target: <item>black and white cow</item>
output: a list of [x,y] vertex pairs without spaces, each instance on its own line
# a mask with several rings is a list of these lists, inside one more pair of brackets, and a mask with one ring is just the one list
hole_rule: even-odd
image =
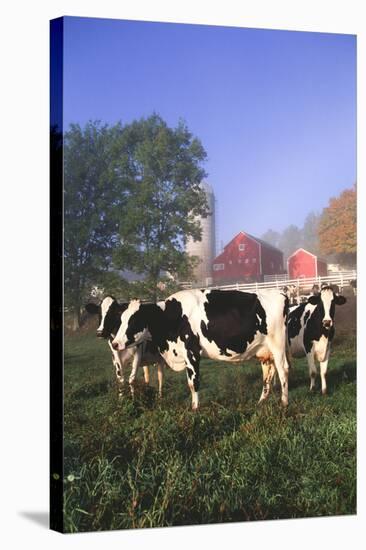
[[299,303],[299,288],[293,284],[289,284],[291,285],[287,285],[283,286],[281,290],[288,296],[290,305],[294,305]]
[[177,292],[160,304],[143,304],[137,300],[131,301],[128,307],[121,315],[121,325],[115,338],[112,343],[113,348],[122,352],[141,343],[150,336],[167,364],[175,371],[186,369],[188,383],[192,397],[192,408],[197,410],[199,402],[198,394],[200,377],[199,368],[201,356],[220,361],[237,362],[249,359],[255,356],[260,358],[272,354],[282,388],[282,402],[285,407],[288,403],[288,363],[286,353],[286,319],[288,307],[288,297],[277,290],[268,290],[256,293],[248,293],[237,291],[191,289]]
[[[316,360],[320,365],[321,386],[323,395],[327,392],[326,377],[331,345],[335,332],[334,322],[336,305],[342,305],[346,302],[346,298],[338,294],[333,287],[323,284],[319,293],[309,296],[307,301],[295,307],[291,307],[288,316],[287,327],[291,356],[296,357],[306,356],[309,368],[310,384],[310,390],[314,390],[317,371]],[[269,359],[266,363],[262,363],[264,385],[269,393],[271,381],[275,373],[273,365]]]
[[[107,339],[110,348],[112,353],[112,362],[115,368],[117,382],[119,395],[121,395],[125,378],[125,366],[132,362],[132,369],[129,378],[129,383],[132,395],[134,392],[134,385],[138,369],[142,362],[150,364],[157,363],[158,373],[158,386],[159,396],[162,396],[163,370],[164,361],[153,345],[151,341],[147,340],[134,348],[128,349],[121,351],[116,350],[112,347],[111,342],[117,333],[121,323],[121,314],[128,308],[128,303],[118,303],[116,299],[112,296],[106,296],[99,305],[92,303],[86,304],[85,309],[91,314],[99,316],[99,324],[96,333],[98,337]],[[149,384],[149,370],[147,365],[143,365],[145,383]]]

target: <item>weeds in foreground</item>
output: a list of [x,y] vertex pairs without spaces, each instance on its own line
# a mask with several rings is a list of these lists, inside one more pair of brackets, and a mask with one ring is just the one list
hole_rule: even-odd
[[248,363],[241,366],[218,366],[212,362],[202,362],[201,412],[194,414],[189,410],[190,398],[184,375],[166,371],[163,401],[158,399],[156,393],[156,372],[152,377],[152,388],[137,387],[135,402],[127,392],[121,400],[117,398],[108,350],[90,335],[67,341],[65,364],[65,461],[64,494],[65,531],[69,532],[283,518],[352,514],[356,511],[356,369],[353,343],[334,347],[328,379],[329,396],[324,398],[319,393],[309,394],[307,370],[304,360],[296,361],[291,375],[290,404],[286,412],[278,404],[279,394],[275,392],[264,406],[256,406],[261,388],[261,374],[258,365]]

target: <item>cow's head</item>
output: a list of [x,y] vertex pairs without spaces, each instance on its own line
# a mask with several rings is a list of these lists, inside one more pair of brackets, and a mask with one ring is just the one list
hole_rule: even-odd
[[319,307],[319,311],[322,322],[323,327],[326,329],[330,329],[333,325],[336,305],[343,305],[346,301],[346,297],[336,294],[332,286],[326,285],[322,285],[321,289],[319,294],[315,295],[309,297],[308,302],[313,305],[317,305]]
[[[121,309],[123,309],[123,305],[119,304],[113,296],[106,296],[99,305],[92,303],[86,304],[85,308],[87,312],[94,315],[98,315],[99,320],[96,335],[101,338],[108,338],[115,335],[119,327],[120,321]],[[124,309],[128,308],[126,303]]]
[[127,348],[135,346],[149,338],[149,334],[147,330],[147,318],[145,310],[144,312],[144,307],[139,300],[131,300],[126,310],[122,314],[120,319],[121,323],[118,331],[112,343],[112,347],[117,350],[122,351]]

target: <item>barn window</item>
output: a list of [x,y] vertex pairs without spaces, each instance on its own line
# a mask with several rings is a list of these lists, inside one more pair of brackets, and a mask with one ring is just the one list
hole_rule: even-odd
[[232,264],[232,260],[229,260],[228,264],[229,262],[230,266]]
[[249,262],[249,258],[246,258],[245,260],[245,264],[248,264]]
[[220,263],[218,264],[214,264],[213,266],[213,270],[216,271],[224,270],[225,265],[223,264],[225,263]]
[[245,249],[245,244],[239,244],[239,251],[244,251]]
[[253,264],[257,263],[256,262],[256,258],[253,258],[252,261]]

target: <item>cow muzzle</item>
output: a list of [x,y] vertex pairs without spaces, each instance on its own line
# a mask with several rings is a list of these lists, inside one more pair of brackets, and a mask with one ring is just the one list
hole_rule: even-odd
[[124,349],[117,341],[113,340],[111,344],[113,349],[115,350],[122,351]]
[[323,323],[323,327],[327,329],[331,328],[332,324],[332,320],[323,320],[322,325]]

